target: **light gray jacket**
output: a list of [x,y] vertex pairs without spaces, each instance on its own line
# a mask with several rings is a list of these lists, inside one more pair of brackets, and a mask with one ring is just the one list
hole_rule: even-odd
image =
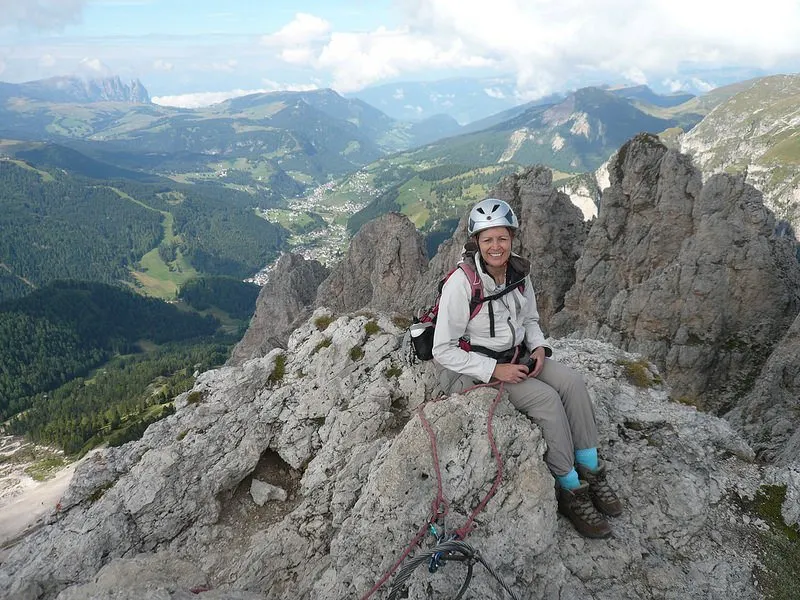
[[[484,302],[474,319],[469,320],[469,307],[472,291],[467,275],[459,268],[448,279],[443,286],[440,299],[432,352],[435,360],[444,368],[488,383],[497,363],[496,359],[474,352],[463,351],[459,346],[459,337],[468,337],[471,344],[499,351],[510,349],[524,341],[530,350],[544,345],[548,356],[553,353],[546,341],[539,325],[539,317],[528,265],[525,280],[524,293],[517,289],[492,302],[495,326],[495,337],[490,336],[489,302]],[[484,272],[480,264],[480,260],[476,260],[476,269],[481,278],[485,297],[503,290],[504,285],[497,285],[491,276]]]

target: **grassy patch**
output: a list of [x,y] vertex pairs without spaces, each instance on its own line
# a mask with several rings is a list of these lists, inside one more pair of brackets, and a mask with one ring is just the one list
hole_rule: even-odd
[[397,327],[402,330],[408,329],[412,323],[412,320],[409,318],[397,315],[392,317],[392,323]]
[[326,330],[329,325],[334,321],[334,317],[329,315],[323,315],[314,319],[314,324],[320,332]]
[[403,371],[401,367],[392,364],[390,367],[384,370],[384,375],[389,379],[393,377],[399,377]]
[[105,484],[97,489],[90,495],[88,497],[89,502],[93,503],[100,499],[104,495],[107,490],[111,488],[114,484],[113,481]]
[[322,349],[330,346],[332,342],[331,339],[326,337],[318,343],[314,349],[311,354],[315,354]]
[[683,404],[687,406],[691,406],[700,410],[702,404],[699,398],[695,395],[684,395],[674,399],[677,403]]
[[39,460],[35,463],[25,469],[25,473],[36,481],[44,481],[52,477],[55,473],[66,465],[65,461],[62,457],[53,455]]
[[190,430],[183,430],[175,437],[176,441],[181,441],[188,435],[189,431]]
[[382,330],[375,320],[369,320],[364,326],[364,331],[368,337],[376,334]]
[[201,392],[197,391],[193,391],[188,395],[186,400],[189,405],[193,404],[197,404],[203,401],[203,396]]
[[781,515],[781,506],[785,500],[786,486],[764,485],[753,499],[743,501],[744,507],[767,522],[770,527],[768,531],[760,531],[759,535],[764,565],[756,571],[756,576],[765,592],[765,598],[772,600],[791,600],[797,598],[797,591],[800,586],[800,532],[796,527],[785,525]]
[[349,352],[350,359],[354,361],[357,361],[363,358],[364,354],[363,350],[360,346],[356,345],[351,348]]
[[624,373],[628,381],[634,386],[642,388],[651,388],[662,383],[661,378],[651,372],[648,363],[642,359],[637,361],[619,361],[619,363],[624,369]]
[[268,378],[268,384],[275,384],[281,381],[285,374],[285,369],[287,360],[286,355],[281,354],[276,356],[273,370]]

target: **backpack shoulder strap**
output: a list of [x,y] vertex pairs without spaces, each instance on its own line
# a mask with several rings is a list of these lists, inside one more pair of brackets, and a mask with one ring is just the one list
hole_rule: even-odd
[[464,260],[459,263],[457,268],[460,268],[466,275],[471,287],[470,303],[469,307],[470,311],[470,320],[476,316],[479,311],[482,304],[484,302],[483,287],[480,276],[474,266],[474,263]]

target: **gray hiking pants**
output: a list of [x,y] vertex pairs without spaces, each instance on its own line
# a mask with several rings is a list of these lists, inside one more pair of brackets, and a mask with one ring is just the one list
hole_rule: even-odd
[[[537,378],[529,378],[517,384],[507,383],[503,386],[510,401],[519,411],[525,414],[540,427],[548,449],[544,458],[551,471],[556,475],[566,475],[574,467],[574,453],[576,449],[596,448],[599,444],[595,416],[585,383],[581,375],[570,368],[550,359],[545,359],[544,367]],[[441,368],[440,384],[443,394],[459,393],[481,382],[475,380],[471,377]]]

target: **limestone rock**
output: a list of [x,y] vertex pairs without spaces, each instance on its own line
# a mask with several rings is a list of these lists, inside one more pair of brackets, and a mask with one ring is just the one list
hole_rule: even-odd
[[580,256],[587,232],[582,213],[570,200],[568,195],[553,188],[551,171],[541,165],[528,169],[520,175],[506,178],[493,192],[494,197],[508,201],[517,212],[521,223],[518,238],[521,254],[531,261],[531,268],[541,325],[547,331],[551,317],[562,308],[565,294],[575,282],[575,264]]
[[194,565],[176,558],[168,553],[141,554],[131,558],[115,560],[103,567],[90,583],[71,587],[58,595],[57,600],[139,600],[145,598],[149,600],[194,600],[202,593],[203,600],[263,600],[263,596],[255,593],[226,590],[212,590],[209,585],[208,577]]
[[798,316],[789,330],[770,355],[750,392],[726,417],[745,435],[761,458],[787,465],[797,460],[800,455],[800,360],[800,316]]
[[643,134],[624,145],[610,166],[611,186],[604,192],[599,216],[593,225],[577,265],[576,283],[566,295],[565,308],[554,319],[553,335],[574,333],[606,340],[628,350],[643,354],[659,366],[677,395],[721,411],[731,407],[732,399],[748,389],[773,347],[800,311],[800,266],[794,256],[793,242],[775,234],[775,217],[764,207],[760,194],[740,178],[723,175],[712,177],[705,185],[687,157],[662,145],[655,137]]
[[269,281],[262,288],[257,299],[255,311],[244,337],[235,347],[229,360],[229,364],[240,365],[251,358],[263,356],[272,348],[284,348],[289,335],[299,321],[307,319],[320,284],[328,274],[328,269],[316,260],[306,260],[300,255],[288,253],[281,256],[270,275]]
[[254,502],[258,506],[262,506],[269,501],[275,500],[283,502],[287,499],[287,492],[280,487],[261,481],[257,479],[253,479],[251,483],[250,494]]
[[328,277],[320,286],[316,301],[316,307],[326,307],[336,312],[350,312],[363,309],[407,313],[410,305],[405,304],[405,298],[427,262],[421,236],[409,220],[398,213],[390,213],[365,224],[352,240],[346,256],[334,269]]
[[[0,567],[0,586],[15,599],[117,597],[183,598],[188,585],[209,585],[202,597],[277,600],[291,597],[324,600],[362,597],[387,572],[428,518],[438,485],[429,438],[417,411],[421,406],[436,440],[444,494],[449,502],[447,528],[462,527],[496,479],[497,463],[486,435],[493,390],[481,389],[423,404],[434,396],[437,372],[431,363],[403,366],[400,331],[385,312],[376,314],[377,332],[365,315],[340,315],[325,326],[327,311],[320,309],[288,339],[287,350],[201,374],[193,391],[178,397],[175,414],[149,427],[142,440],[105,453],[110,459],[89,462],[76,479],[75,502],[52,522],[22,541]],[[476,528],[467,538],[520,599],[682,597],[759,598],[750,574],[761,558],[749,540],[765,526],[744,512],[738,497],[752,497],[764,482],[791,476],[783,470],[770,476],[754,462],[752,451],[724,420],[666,400],[670,392],[659,384],[652,364],[647,388],[629,384],[624,367],[641,359],[593,339],[551,340],[558,359],[583,373],[594,402],[609,477],[624,499],[625,513],[613,521],[615,537],[604,541],[585,541],[556,511],[553,482],[541,457],[545,449],[538,429],[503,399],[494,413],[493,432],[503,465],[502,483],[475,520]],[[464,580],[463,566],[453,562],[433,575],[421,566],[409,580],[410,599],[452,596]],[[249,494],[253,478],[287,490],[287,501],[255,504]],[[477,598],[499,597],[498,583],[478,564],[468,593]],[[106,596],[115,577],[131,588]],[[275,375],[276,358],[285,353],[284,376]],[[103,482],[99,493],[89,494],[87,482]]]

